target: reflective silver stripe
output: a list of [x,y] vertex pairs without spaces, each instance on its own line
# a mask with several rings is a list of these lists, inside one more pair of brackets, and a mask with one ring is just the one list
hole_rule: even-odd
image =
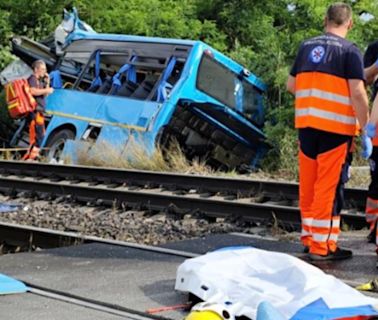
[[314,219],[312,225],[312,226],[316,227],[320,227],[329,228],[331,227],[331,224],[330,220],[320,220]]
[[309,107],[305,108],[297,109],[295,111],[295,115],[296,117],[309,116],[313,116],[329,120],[351,125],[355,125],[356,123],[356,118],[353,116],[347,116],[338,114],[333,112],[321,110],[315,107]]
[[368,222],[372,222],[376,220],[377,220],[378,216],[378,212],[377,214],[367,213],[366,214],[366,219]]
[[333,218],[332,221],[332,228],[339,228],[340,226],[340,218]]
[[305,225],[312,227],[310,226],[312,226],[313,218],[306,218],[302,219],[302,224]]
[[337,242],[338,238],[338,234],[332,234],[330,235],[328,240],[334,241]]
[[373,209],[378,209],[378,202],[373,200],[369,198],[367,198],[367,206]]
[[313,240],[317,242],[327,242],[329,235],[330,234],[323,234],[313,233]]
[[322,234],[314,233],[313,236],[313,240],[317,242],[322,242],[333,241],[337,242],[338,238],[338,234],[333,233],[331,234]]
[[349,97],[344,96],[317,89],[306,89],[304,90],[300,90],[296,92],[295,97],[297,98],[301,98],[314,97],[323,99],[351,106],[351,101]]
[[302,228],[301,235],[302,236],[310,236],[312,233],[309,232],[303,229]]

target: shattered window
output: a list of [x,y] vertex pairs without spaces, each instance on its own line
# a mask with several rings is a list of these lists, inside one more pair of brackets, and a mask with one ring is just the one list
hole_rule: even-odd
[[197,78],[197,88],[212,97],[218,100],[223,104],[248,115],[253,115],[253,113],[257,111],[258,107],[260,93],[256,90],[252,84],[245,80],[240,80],[237,74],[233,72],[212,58],[211,56],[203,55],[200,65]]
[[200,64],[197,80],[197,88],[206,93],[212,97],[218,100],[222,103],[236,110],[235,87],[235,74],[225,67],[218,63],[212,58],[204,54]]

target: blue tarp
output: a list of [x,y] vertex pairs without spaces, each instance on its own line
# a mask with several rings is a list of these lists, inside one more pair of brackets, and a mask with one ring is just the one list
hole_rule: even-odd
[[338,308],[330,309],[321,298],[299,310],[290,320],[307,320],[305,319],[314,320],[330,320],[343,318],[347,317],[362,316],[377,316],[377,311],[371,306],[363,306],[347,308]]
[[3,274],[0,274],[0,295],[11,294],[19,293],[23,293],[27,291],[27,288],[24,283],[13,278],[7,276]]
[[20,209],[21,209],[22,206],[18,204],[14,204],[0,203],[0,213],[3,212],[9,212],[16,211]]

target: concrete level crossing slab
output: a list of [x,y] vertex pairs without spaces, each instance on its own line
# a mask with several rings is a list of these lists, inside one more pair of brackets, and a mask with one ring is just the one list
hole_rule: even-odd
[[[141,311],[149,309],[181,304],[187,302],[187,296],[174,291],[174,285],[177,268],[186,258],[125,247],[100,244],[87,244],[73,247],[52,249],[28,253],[12,254],[0,256],[0,272],[31,284],[110,304]],[[91,319],[117,319],[117,316],[83,308],[66,303],[36,296],[29,293],[20,295],[0,297],[0,316],[12,314],[12,319],[25,319],[26,312],[31,312],[29,319],[87,319],[93,311],[96,315]],[[164,247],[202,254],[221,247],[245,245],[263,249],[289,253],[306,259],[301,245],[291,239],[269,239],[243,234],[224,234],[222,235],[212,235],[202,238],[166,244]],[[345,233],[340,243],[353,249],[355,254],[353,259],[344,261],[321,263],[320,268],[346,281],[360,283],[370,280],[376,276],[374,246],[366,244],[365,233],[355,233],[351,235]],[[184,312],[180,311],[159,312],[159,315],[173,319],[182,319]],[[44,317],[43,310],[57,309],[57,316],[53,318],[49,312]],[[63,310],[60,317],[58,310]],[[36,307],[41,303],[41,309]]]

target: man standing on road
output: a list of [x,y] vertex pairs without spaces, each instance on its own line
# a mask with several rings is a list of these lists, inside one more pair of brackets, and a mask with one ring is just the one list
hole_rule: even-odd
[[[335,205],[335,198],[341,174],[352,138],[355,134],[357,121],[363,129],[368,122],[368,99],[364,84],[364,73],[362,55],[355,45],[344,39],[352,26],[352,11],[350,5],[343,3],[334,3],[328,8],[325,19],[325,34],[307,40],[302,43],[289,76],[287,84],[288,91],[295,95],[295,127],[299,129],[299,176],[300,188],[299,203],[301,212],[302,226],[301,241],[309,251],[311,260],[331,260],[344,259],[352,257],[352,252],[338,247],[337,242],[340,231],[340,219],[338,211]],[[367,159],[371,152],[371,140],[363,133],[362,137],[363,141],[364,155]]]
[[378,41],[375,41],[369,45],[364,55],[364,62],[365,72],[366,82],[368,85],[372,85],[372,101],[374,101],[378,91],[378,78],[377,80],[378,73]]
[[37,158],[39,154],[41,145],[44,137],[45,129],[44,113],[46,104],[45,97],[53,92],[53,88],[50,87],[50,83],[45,62],[42,60],[37,60],[32,64],[33,74],[29,77],[28,82],[30,86],[30,92],[34,97],[37,102],[36,110],[28,115],[29,131],[29,143],[30,145],[28,153],[24,156],[24,160],[30,159],[32,160]]
[[368,190],[366,206],[366,219],[370,226],[370,233],[368,237],[369,242],[378,244],[377,224],[378,218],[378,166],[377,168],[378,160],[378,137],[376,137],[376,126],[374,126],[378,105],[377,90],[378,92],[378,82],[377,78],[378,74],[378,41],[377,41],[370,44],[367,49],[364,56],[364,62],[366,81],[368,85],[372,85],[372,98],[373,104],[372,117],[371,121],[373,124],[369,124],[367,133],[373,140],[373,151],[369,160],[371,180]]

